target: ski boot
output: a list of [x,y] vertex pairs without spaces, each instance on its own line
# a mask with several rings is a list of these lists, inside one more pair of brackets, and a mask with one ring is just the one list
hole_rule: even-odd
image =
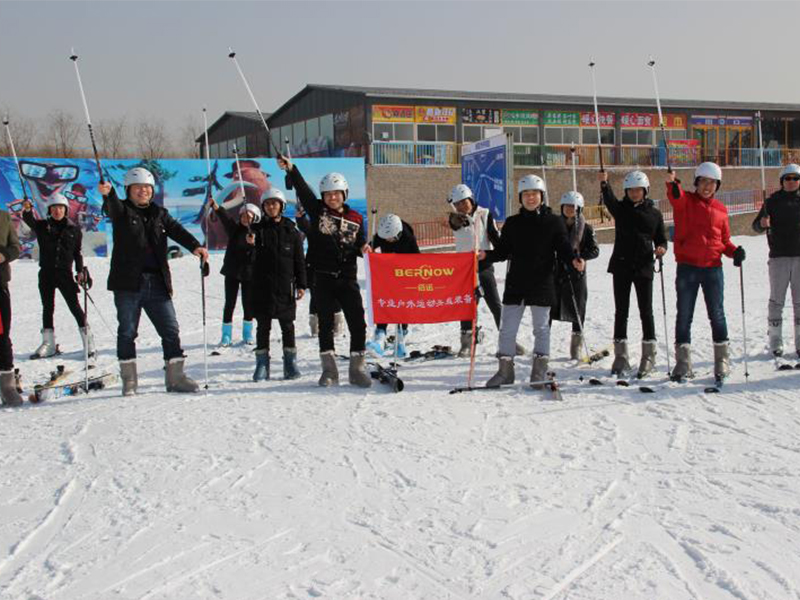
[[283,360],[284,378],[289,380],[298,379],[301,375],[296,365],[297,352],[296,348],[283,348]]
[[671,374],[671,380],[677,382],[682,382],[686,379],[694,376],[691,363],[691,346],[689,343],[675,344],[676,362]]
[[498,371],[489,379],[485,385],[486,388],[494,387],[498,387],[504,384],[513,384],[515,379],[514,358],[507,356],[498,356],[499,364]]
[[538,390],[543,390],[545,385],[544,382],[547,376],[549,357],[546,355],[534,354],[530,379],[530,384],[533,389]]
[[258,349],[255,351],[256,363],[256,367],[253,376],[253,381],[264,381],[270,379],[270,358],[267,349]]
[[472,330],[462,330],[460,334],[460,348],[457,354],[458,358],[463,358],[470,357],[471,353],[472,343]]
[[221,339],[219,345],[223,347],[229,347],[232,343],[232,323],[222,323],[222,332]]
[[407,355],[407,351],[405,343],[405,332],[402,328],[398,328],[398,330],[395,341],[396,349],[395,354],[398,359],[404,359]]
[[729,343],[727,342],[714,343],[714,377],[717,382],[722,382],[730,375],[730,362]]
[[58,352],[53,329],[41,329],[42,337],[42,343],[31,356],[32,359],[47,358],[56,355]]
[[136,394],[138,389],[138,380],[136,359],[119,360],[122,383],[122,396],[131,396]]
[[333,350],[320,352],[320,358],[322,366],[322,373],[318,382],[318,385],[322,387],[328,387],[340,384],[335,354]]
[[23,400],[18,391],[16,384],[16,378],[14,369],[0,372],[0,396],[2,401],[2,405],[6,407],[17,407],[23,404]]
[[244,320],[242,330],[243,343],[246,345],[255,345],[255,340],[253,328],[253,320]]
[[768,320],[768,333],[769,347],[770,351],[774,357],[779,357],[783,355],[784,347],[783,349],[782,328],[782,320],[778,319],[779,320]]
[[370,353],[376,356],[382,357],[384,353],[384,349],[386,338],[386,330],[376,328],[373,339],[366,343],[366,348]]

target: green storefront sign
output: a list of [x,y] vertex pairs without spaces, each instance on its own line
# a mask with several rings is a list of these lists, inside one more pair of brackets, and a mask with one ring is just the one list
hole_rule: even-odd
[[579,126],[580,118],[580,112],[556,111],[545,111],[545,126]]
[[539,121],[539,117],[538,112],[526,110],[503,110],[502,119],[504,125],[538,126]]

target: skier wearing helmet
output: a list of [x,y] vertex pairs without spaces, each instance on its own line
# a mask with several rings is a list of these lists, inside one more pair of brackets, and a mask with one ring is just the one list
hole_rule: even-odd
[[[448,219],[450,228],[454,231],[455,246],[456,252],[484,252],[493,249],[499,241],[500,236],[491,213],[488,209],[478,205],[469,186],[462,183],[453,187],[447,199],[452,211]],[[478,285],[475,292],[476,300],[484,298],[499,330],[502,308],[494,274],[493,264],[489,261],[480,258],[478,265]],[[461,321],[459,356],[463,358],[470,356],[472,348],[473,321]],[[518,355],[524,354],[524,349],[520,346],[515,349]],[[477,314],[475,324],[477,328]]]
[[[570,345],[570,359],[579,361],[584,341],[581,334],[585,318],[588,295],[588,288],[585,270],[579,273],[563,262],[557,262],[555,266],[555,299],[550,316],[551,320],[567,321],[572,323],[572,331]],[[583,214],[584,198],[579,192],[571,191],[562,195],[560,202],[560,213],[566,227],[569,241],[575,255],[586,261],[599,257],[599,249],[592,226],[586,222]],[[574,312],[576,303],[578,314]]]
[[272,187],[262,195],[262,208],[264,217],[256,228],[256,259],[254,272],[253,309],[257,322],[256,347],[256,367],[253,377],[253,381],[270,380],[270,362],[269,343],[272,320],[278,319],[282,334],[283,370],[285,379],[295,379],[301,376],[296,364],[297,354],[295,336],[296,301],[303,298],[307,284],[302,238],[294,222],[283,215],[286,204],[285,194],[279,189]]
[[168,392],[194,393],[199,385],[184,373],[184,356],[180,341],[179,328],[172,299],[172,282],[167,256],[167,237],[189,249],[205,263],[208,259],[208,251],[168,213],[167,209],[152,202],[156,180],[148,170],[138,167],[129,170],[123,179],[127,198],[121,201],[110,182],[99,183],[98,189],[103,197],[103,211],[111,220],[113,227],[113,249],[107,287],[113,291],[118,320],[117,355],[120,365],[124,397],[135,394],[138,387],[135,343],[141,312],[145,311],[160,336],[165,364],[165,387]]
[[493,262],[510,260],[503,297],[502,316],[498,348],[499,369],[485,385],[491,387],[513,383],[515,379],[514,360],[517,333],[526,307],[531,309],[534,346],[530,382],[533,389],[542,389],[548,370],[550,347],[550,310],[555,298],[554,272],[556,260],[570,264],[580,273],[586,264],[574,251],[569,241],[564,220],[554,214],[546,203],[546,188],[542,179],[532,174],[522,178],[518,185],[520,208],[518,214],[509,217],[504,224],[497,247],[485,253],[485,258]]
[[308,259],[315,273],[315,291],[319,316],[319,343],[322,372],[318,384],[325,387],[339,384],[339,379],[334,347],[334,322],[333,301],[338,300],[344,313],[350,335],[350,357],[348,377],[350,383],[360,387],[371,387],[371,378],[365,369],[366,324],[362,299],[357,279],[357,258],[370,251],[361,214],[351,209],[346,203],[349,189],[346,179],[340,173],[328,173],[320,182],[321,199],[316,196],[291,160],[281,155],[277,160],[279,167],[285,171],[310,222],[308,237]]
[[752,227],[758,233],[766,232],[769,246],[769,258],[768,263],[770,287],[770,296],[768,304],[768,334],[770,350],[776,358],[783,355],[782,316],[787,289],[791,286],[794,320],[794,341],[796,354],[800,359],[800,164],[787,164],[780,172],[780,189],[767,198],[753,222]]
[[[92,359],[95,354],[94,341],[86,320],[86,316],[80,305],[78,284],[83,284],[86,279],[81,251],[82,235],[80,228],[68,219],[69,201],[60,193],[56,191],[51,198],[47,209],[48,219],[38,219],[34,217],[32,203],[28,201],[24,203],[22,217],[24,221],[36,235],[39,246],[39,290],[42,303],[42,343],[30,358],[46,358],[58,353],[54,332],[55,291],[59,290],[78,325],[85,350]],[[70,274],[74,262],[75,278]]]
[[[398,216],[391,213],[382,217],[379,221],[376,234],[373,238],[371,246],[372,250],[383,253],[412,254],[419,254],[420,250],[412,227]],[[387,332],[387,323],[377,324],[373,339],[367,343],[367,348],[376,355],[383,356]],[[408,330],[408,324],[401,324],[395,340],[396,352],[397,357],[402,358],[406,357],[405,336]]]
[[631,288],[635,288],[642,328],[642,343],[641,358],[637,374],[639,378],[647,376],[654,369],[657,342],[653,308],[653,284],[655,257],[661,258],[666,253],[668,246],[662,214],[649,197],[650,183],[646,174],[640,171],[632,171],[625,176],[623,184],[624,195],[622,200],[618,200],[608,182],[608,173],[603,171],[598,174],[603,202],[615,221],[615,238],[613,251],[608,266],[608,272],[612,274],[615,308],[614,331],[614,346],[615,356],[611,371],[613,375],[623,375],[631,369],[628,350],[627,333]]
[[722,170],[716,163],[704,162],[695,169],[694,192],[684,192],[673,171],[668,173],[666,185],[668,199],[673,208],[675,229],[674,249],[677,266],[676,280],[677,308],[675,339],[676,363],[672,373],[672,380],[682,381],[693,376],[691,357],[691,327],[698,291],[702,287],[711,326],[714,346],[714,378],[720,385],[730,372],[729,340],[724,307],[724,280],[721,259],[722,254],[733,259],[735,266],[740,267],[745,258],[744,248],[735,246],[731,240],[727,209],[714,195],[721,185]]
[[253,332],[252,290],[253,268],[255,257],[255,238],[252,227],[261,220],[261,210],[258,205],[251,203],[244,203],[240,209],[238,222],[231,218],[226,207],[217,204],[213,198],[209,198],[209,204],[227,234],[227,245],[222,268],[220,272],[224,277],[225,301],[223,311],[222,334],[219,346],[226,347],[232,345],[233,323],[233,316],[240,288],[242,297],[243,316],[242,337],[244,343],[249,345],[255,343]]

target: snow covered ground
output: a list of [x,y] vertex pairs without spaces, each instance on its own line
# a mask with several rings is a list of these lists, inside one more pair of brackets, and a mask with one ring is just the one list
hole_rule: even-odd
[[[726,307],[735,360],[733,377],[720,395],[701,393],[710,376],[712,351],[704,304],[699,299],[694,326],[695,367],[704,381],[665,386],[653,395],[610,385],[591,387],[575,378],[606,375],[611,359],[580,369],[567,362],[569,325],[554,326],[553,365],[564,383],[564,403],[545,401],[542,394],[521,388],[450,396],[449,389],[465,383],[468,361],[446,360],[403,366],[406,391],[395,395],[379,384],[366,392],[347,385],[324,391],[317,387],[317,347],[307,330],[307,302],[303,302],[298,320],[301,381],[252,383],[253,357],[240,348],[209,361],[210,391],[191,397],[164,393],[160,344],[150,322],[143,318],[139,342],[140,396],[123,399],[118,389],[0,412],[0,599],[223,599],[245,600],[295,598],[370,599],[731,599],[800,599],[800,371],[776,373],[764,350],[767,287],[765,238],[737,238],[749,251],[745,269],[750,345],[749,384],[744,377],[738,271],[726,260]],[[80,366],[78,330],[60,299],[57,303],[57,337],[66,354],[50,361],[25,361],[39,343],[40,309],[34,263],[16,263],[12,285],[14,308],[13,338],[26,389],[59,363]],[[201,308],[196,262],[190,256],[173,262],[177,308],[191,375],[203,379]],[[590,264],[589,344],[598,349],[611,342],[613,307],[610,277],[605,271],[611,248],[603,245],[601,257]],[[412,348],[427,350],[433,343],[457,344],[457,324],[413,327]],[[494,372],[496,333],[482,304],[488,340],[479,347],[475,380],[482,383]],[[105,289],[106,262],[89,258],[96,282],[93,294],[109,326],[116,327],[112,297]],[[209,340],[217,342],[222,306],[220,257],[216,257],[209,297]],[[114,365],[114,335],[89,307],[103,363]],[[674,265],[671,254],[666,269],[671,336],[674,328]],[[630,333],[637,362],[640,325],[633,301]],[[529,357],[516,367],[518,380],[528,379]],[[657,326],[662,335],[660,293],[656,287]],[[665,370],[663,345],[659,355],[658,382]],[[279,355],[277,333],[273,333],[273,355]]]

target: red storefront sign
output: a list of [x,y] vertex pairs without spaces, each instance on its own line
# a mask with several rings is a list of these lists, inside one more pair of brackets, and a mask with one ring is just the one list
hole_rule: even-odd
[[[620,124],[621,128],[656,128],[660,126],[657,113],[620,113]],[[687,121],[685,115],[663,114],[665,128],[685,128]]]
[[366,256],[369,310],[374,323],[433,323],[472,320],[476,306],[474,299],[475,281],[475,255],[470,253],[414,254],[393,254],[371,253]]
[[[615,123],[615,116],[613,112],[599,112],[600,127],[613,127]],[[595,112],[580,112],[580,125],[583,127],[596,126]]]

